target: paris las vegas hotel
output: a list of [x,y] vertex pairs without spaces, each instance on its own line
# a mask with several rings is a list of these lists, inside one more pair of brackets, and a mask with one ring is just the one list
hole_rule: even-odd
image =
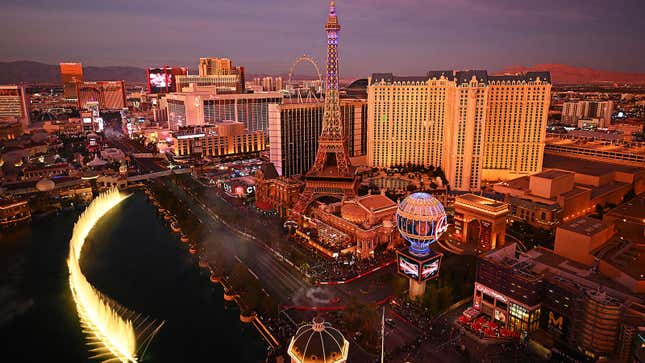
[[481,180],[510,179],[542,171],[545,131],[549,106],[551,85],[549,72],[529,72],[524,74],[495,76],[488,75],[486,71],[475,70],[471,71],[430,71],[426,76],[402,77],[387,73],[373,74],[369,80],[368,93],[367,162],[372,166],[382,168],[405,164],[442,166],[452,190],[476,191],[480,189]]

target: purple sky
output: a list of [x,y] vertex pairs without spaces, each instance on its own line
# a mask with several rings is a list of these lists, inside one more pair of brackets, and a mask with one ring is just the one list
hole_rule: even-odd
[[[421,74],[430,69],[454,69],[479,68],[498,70],[511,65],[531,65],[541,63],[559,63],[618,71],[645,72],[645,0],[337,0],[337,8],[342,29],[340,41],[341,76],[366,75],[373,72],[392,72],[400,74]],[[199,56],[221,56],[230,58],[237,64],[245,65],[249,73],[286,73],[295,57],[305,53],[314,56],[321,65],[324,61],[325,39],[323,30],[328,4],[327,0],[64,0],[3,0],[0,15],[0,60],[32,60],[55,64],[61,61],[81,61],[87,65],[130,65],[134,66],[185,65],[195,70]],[[301,73],[310,72],[303,66]]]

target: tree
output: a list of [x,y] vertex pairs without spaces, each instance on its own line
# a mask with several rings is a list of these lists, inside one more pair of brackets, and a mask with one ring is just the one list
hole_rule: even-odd
[[[628,201],[635,197],[636,196],[633,186],[624,196],[622,200],[624,201],[622,202]],[[645,129],[645,126],[644,127]]]

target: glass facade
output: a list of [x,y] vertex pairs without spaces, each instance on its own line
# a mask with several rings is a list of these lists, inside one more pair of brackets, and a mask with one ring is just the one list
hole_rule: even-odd
[[323,104],[301,107],[292,107],[281,110],[280,120],[281,126],[281,131],[282,176],[288,176],[306,173],[314,163],[318,146],[318,138],[321,132],[323,115]]
[[540,307],[533,311],[529,311],[522,306],[511,302],[509,307],[509,321],[508,328],[511,330],[520,332],[525,331],[530,333],[538,329],[539,325],[540,317]]
[[204,123],[212,123],[227,120],[232,120],[244,123],[249,132],[260,131],[268,131],[268,118],[269,116],[268,105],[272,103],[280,104],[283,98],[271,97],[264,97],[260,98],[256,97],[242,97],[236,95],[230,98],[219,97],[215,100],[204,100]]
[[167,100],[168,108],[168,117],[169,123],[173,129],[175,129],[182,126],[186,126],[186,110],[185,105],[183,100],[178,100],[171,99]]

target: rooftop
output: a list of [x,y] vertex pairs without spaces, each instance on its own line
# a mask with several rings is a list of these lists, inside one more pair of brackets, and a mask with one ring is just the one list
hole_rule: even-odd
[[596,176],[606,175],[615,171],[629,173],[635,173],[642,172],[645,168],[641,168],[633,166],[628,166],[619,164],[615,164],[590,160],[585,160],[585,162],[580,162],[580,159],[570,157],[548,154],[550,153],[544,153],[543,168],[554,168],[566,170],[581,174]]
[[392,208],[396,208],[396,203],[391,200],[387,197],[383,195],[379,194],[369,195],[362,197],[358,198],[357,201],[361,206],[368,210],[372,210],[376,211],[384,209]]
[[531,177],[534,177],[546,179],[550,179],[552,180],[571,175],[571,172],[560,170],[553,169],[531,175]]
[[380,82],[390,83],[401,82],[425,82],[432,79],[439,79],[443,77],[449,81],[454,81],[459,84],[468,83],[474,78],[480,83],[515,82],[533,82],[539,79],[544,82],[551,83],[550,72],[529,72],[517,74],[493,75],[489,75],[486,70],[466,70],[462,71],[448,70],[430,70],[426,75],[420,76],[396,76],[391,73],[376,73],[372,74],[372,84]]
[[546,144],[549,145],[565,146],[596,151],[597,152],[603,152],[609,156],[613,153],[626,154],[630,154],[641,157],[645,156],[645,143],[638,143],[618,142],[602,140],[592,140],[557,134],[548,134],[545,140]]
[[612,265],[637,280],[645,281],[645,256],[645,243],[639,243],[625,239],[621,237],[615,236],[597,250],[594,251],[594,255],[604,261]]
[[464,195],[457,196],[455,201],[458,203],[460,202],[463,204],[473,206],[484,209],[488,211],[493,212],[507,211],[507,204],[492,199],[477,195],[473,194],[462,194]]
[[611,228],[611,226],[605,224],[600,220],[585,216],[583,216],[568,222],[562,223],[558,228],[570,231],[577,233],[585,234],[587,236],[592,236],[608,228]]
[[645,193],[644,193],[637,196],[630,200],[619,205],[610,211],[608,215],[614,216],[622,218],[627,218],[634,219],[640,223],[645,224]]

